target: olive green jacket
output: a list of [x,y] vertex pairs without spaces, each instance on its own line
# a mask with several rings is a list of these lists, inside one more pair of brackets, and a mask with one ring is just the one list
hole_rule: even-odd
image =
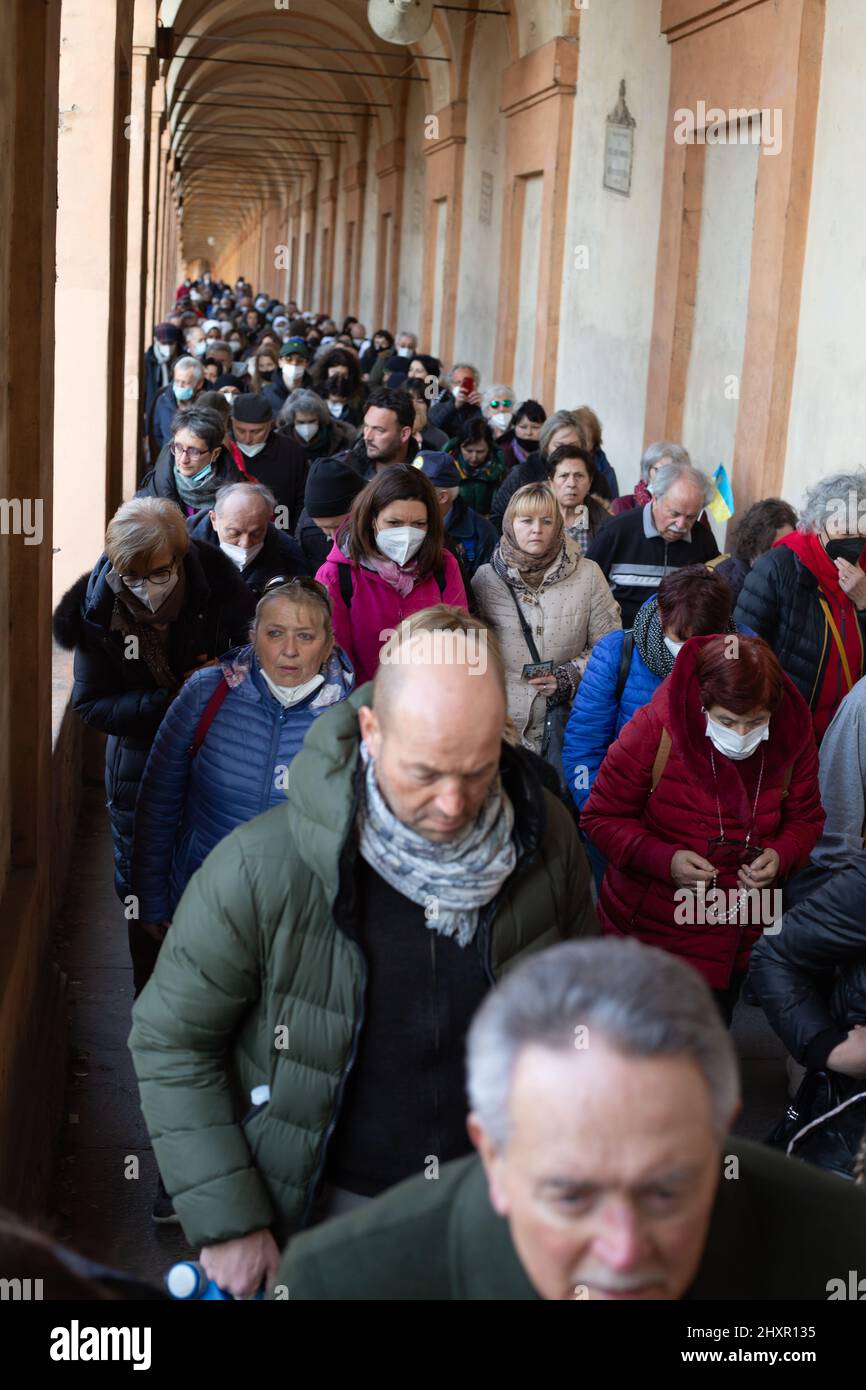
[[[213,1243],[271,1226],[280,1241],[306,1222],[363,1024],[366,964],[353,932],[355,821],[360,790],[358,708],[373,698],[367,685],[315,721],[290,769],[287,802],[240,827],[217,846],[189,882],[162,947],[154,974],[135,1005],[130,1043],[145,1116],[162,1176],[191,1245]],[[598,933],[586,862],[573,822],[564,806],[541,787],[521,755],[503,745],[502,781],[514,804],[517,866],[492,904],[482,910],[474,943],[491,983],[524,955],[567,938]],[[265,1103],[250,1106],[255,1087],[270,1088]]]
[[[276,1297],[289,1300],[521,1300],[538,1298],[515,1252],[507,1222],[491,1208],[481,1161],[472,1156],[443,1166],[438,1178],[413,1177],[351,1215],[324,1224],[291,1240],[278,1272]],[[849,1270],[866,1272],[866,1192],[841,1179],[750,1141],[730,1138],[725,1142],[723,1169],[701,1264],[684,1299],[691,1301],[827,1300],[838,1279],[850,1284]]]

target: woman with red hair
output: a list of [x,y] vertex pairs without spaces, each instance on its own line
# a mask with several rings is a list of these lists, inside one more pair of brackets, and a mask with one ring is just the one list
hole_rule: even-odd
[[816,745],[806,704],[770,648],[762,639],[731,635],[690,638],[680,650],[674,668],[650,701],[626,724],[604,759],[581,817],[581,828],[609,861],[597,908],[604,932],[632,936],[685,958],[705,977],[729,1022],[752,948],[763,930],[778,931],[780,882],[806,863],[825,821],[818,790]]

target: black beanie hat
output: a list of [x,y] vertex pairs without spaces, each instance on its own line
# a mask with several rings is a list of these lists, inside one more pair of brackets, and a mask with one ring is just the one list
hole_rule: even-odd
[[162,322],[156,326],[154,334],[155,339],[164,344],[180,344],[184,338],[180,328],[176,325],[166,322]]
[[246,393],[234,398],[232,402],[232,412],[233,418],[245,423],[261,423],[272,420],[273,412],[270,403],[262,394]]
[[336,458],[325,458],[314,461],[310,467],[305,485],[304,506],[309,516],[326,518],[344,515],[350,511],[353,500],[366,485],[362,476],[352,467]]

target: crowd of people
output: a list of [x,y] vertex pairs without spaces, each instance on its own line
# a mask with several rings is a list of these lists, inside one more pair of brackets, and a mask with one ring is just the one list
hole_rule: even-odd
[[[153,1219],[179,1222],[210,1278],[237,1298],[283,1283],[299,1298],[811,1298],[866,1253],[866,661],[866,470],[819,479],[800,508],[770,497],[735,515],[723,555],[708,514],[715,486],[678,441],[655,441],[644,451],[633,493],[622,493],[595,410],[523,399],[467,362],[443,364],[409,331],[374,330],[206,276],[183,282],[145,357],[144,476],[108,524],[103,552],[56,608],[55,638],[74,652],[74,708],[106,738],[106,794],[136,991],[130,1045],[160,1173]],[[742,994],[764,1012],[800,1070],[786,1115],[763,1146],[729,1137],[741,1100],[730,1022]],[[735,1155],[742,1180],[726,1184],[721,1159]]]

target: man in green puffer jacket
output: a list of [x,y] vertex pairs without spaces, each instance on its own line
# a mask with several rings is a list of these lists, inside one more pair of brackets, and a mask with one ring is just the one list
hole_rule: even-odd
[[504,678],[495,642],[481,622],[440,607],[423,616],[464,646],[447,653],[396,646],[375,680],[316,722],[292,765],[286,804],[241,827],[219,845],[189,883],[162,948],[154,975],[135,1006],[130,1041],[144,1112],[162,1175],[190,1243],[200,1245],[207,1273],[234,1296],[246,1296],[275,1275],[281,1242],[313,1218],[345,1209],[422,1170],[432,1155],[441,1163],[469,1152],[462,1061],[467,1024],[489,987],[521,957],[565,938],[597,933],[586,862],[569,814],[540,784],[524,754],[500,742],[505,718]]

